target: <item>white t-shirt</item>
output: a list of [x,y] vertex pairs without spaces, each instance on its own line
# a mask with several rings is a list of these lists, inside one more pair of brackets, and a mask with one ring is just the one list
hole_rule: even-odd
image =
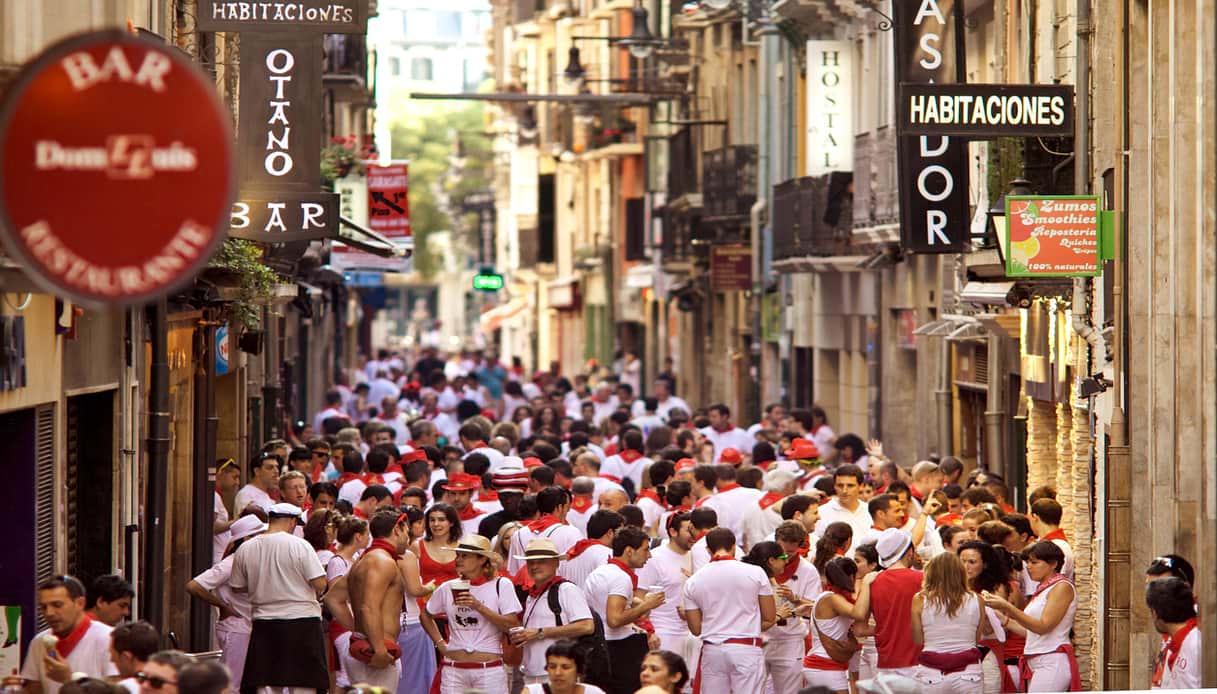
[[593,477],[594,489],[592,495],[593,504],[598,504],[600,496],[607,491],[613,490],[625,492],[624,487],[618,483],[603,477]]
[[591,402],[593,406],[593,417],[595,424],[599,425],[616,411],[619,403],[618,399],[615,395],[610,397],[608,401],[601,402],[592,397]]
[[538,533],[525,526],[516,531],[512,538],[511,553],[506,563],[509,573],[514,576],[525,563],[515,557],[524,555],[528,542],[539,537],[549,539],[553,541],[559,553],[565,553],[579,541],[583,538],[583,533],[576,528],[566,524],[556,524],[544,529]]
[[232,608],[236,615],[227,617],[219,622],[231,632],[250,633],[252,629],[252,607],[247,593],[233,591],[229,584],[235,553],[193,578],[201,587],[216,594]]
[[[666,508],[658,502],[648,497],[640,497],[636,498],[634,504],[642,510],[644,518],[644,529],[649,532],[656,527],[656,523],[663,514]],[[661,536],[667,533],[661,532]]]
[[714,444],[714,462],[718,463],[723,450],[727,448],[734,448],[743,455],[750,455],[756,438],[744,430],[736,427],[724,432],[720,432],[712,427],[706,427],[700,430],[707,440]]
[[368,485],[361,479],[355,478],[347,481],[340,486],[338,500],[342,501],[346,501],[354,507],[358,504],[363,493],[367,488]]
[[[103,678],[115,677],[120,673],[110,659],[111,627],[93,618],[84,635],[66,658],[72,672],[82,672],[92,677]],[[48,678],[44,668],[44,658],[47,652],[46,638],[53,633],[48,629],[38,633],[30,644],[21,673],[22,678],[41,682],[43,694],[56,694],[63,685]]]
[[348,573],[353,563],[342,556],[334,553],[328,560],[325,565],[327,582],[330,586],[339,578]]
[[[605,694],[605,691],[594,685],[583,683],[579,683],[578,687],[582,687],[582,694]],[[525,686],[524,692],[531,694],[544,694],[544,685],[540,683],[533,683]]]
[[639,428],[645,437],[649,436],[651,432],[660,427],[665,425],[664,420],[655,414],[645,414],[644,408],[639,405],[640,401],[636,401],[633,410],[634,418],[631,423]]
[[333,417],[345,417],[346,413],[341,409],[333,407],[329,407],[319,412],[315,417],[313,423],[314,432],[318,435],[323,434],[323,424],[326,419]]
[[809,438],[814,443],[822,458],[834,448],[832,443],[836,436],[832,429],[827,425],[823,425],[803,438]]
[[759,490],[738,486],[725,491],[719,491],[712,497],[713,501],[708,503],[716,510],[718,526],[730,529],[734,534],[737,544],[743,544],[743,532],[742,519],[748,509],[755,506],[764,493]]
[[581,536],[586,537],[587,529],[587,524],[592,514],[596,512],[598,508],[594,500],[591,505],[584,511],[575,510],[573,506],[566,516],[566,522],[571,526],[577,529]]
[[252,502],[267,512],[274,503],[268,493],[251,484],[247,484],[239,490],[235,498],[234,505],[234,510],[238,515]]
[[604,625],[606,640],[622,640],[636,633],[630,624],[620,627],[611,627],[608,622],[607,613],[607,601],[610,596],[619,596],[625,599],[628,608],[634,596],[634,588],[631,580],[624,570],[614,564],[606,564],[599,567],[589,575],[583,586],[588,605],[600,615]]
[[[579,621],[592,619],[592,613],[582,591],[575,583],[563,582],[557,588],[563,626]],[[557,627],[557,623],[554,614],[549,605],[549,591],[536,598],[529,597],[526,602],[522,619],[523,626],[532,629]],[[525,643],[522,665],[525,676],[532,677],[544,676],[546,663],[545,650],[558,639],[546,638]]]
[[[432,594],[427,603],[427,610],[431,615],[448,617],[449,623],[449,648],[473,653],[502,654],[502,631],[474,609],[455,605],[452,593],[452,581],[446,581]],[[471,586],[469,593],[489,609],[499,614],[519,614],[522,610],[511,581],[503,578],[496,578],[479,585]]]
[[245,590],[249,597],[253,619],[280,619],[321,618],[321,607],[310,581],[326,575],[314,550],[307,541],[285,532],[271,532],[244,543],[235,553],[229,585],[235,591]]
[[[224,552],[231,540],[231,530],[226,530],[222,532],[213,534],[213,563],[218,563],[223,557]],[[227,509],[219,492],[215,492],[214,497],[214,521],[217,523],[223,523],[229,521],[229,514]]]
[[765,508],[760,507],[759,499],[745,509],[740,521],[742,539],[745,546],[750,547],[763,540],[775,531],[782,521],[779,510],[782,502],[775,503]]
[[405,413],[399,410],[393,417],[387,419],[383,418],[383,414],[376,416],[375,421],[384,423],[394,430],[395,438],[395,444],[400,446],[409,444],[411,440],[410,435],[407,417]]
[[640,587],[650,590],[659,587],[664,591],[666,598],[665,603],[652,610],[649,617],[657,633],[669,635],[688,634],[688,626],[679,616],[677,608],[682,599],[682,592],[686,579],[692,572],[691,553],[687,552],[682,554],[672,550],[666,542],[665,544],[652,550],[650,559],[638,572]]
[[558,568],[558,574],[578,586],[583,586],[587,578],[595,569],[606,564],[612,557],[612,551],[610,547],[599,544],[589,547],[575,558],[561,561]]
[[619,454],[606,457],[600,469],[600,475],[610,475],[622,480],[629,479],[633,481],[635,493],[642,489],[642,479],[644,469],[652,464],[652,460],[645,456],[638,458],[633,462],[628,462]]
[[852,527],[854,541],[852,546],[858,546],[858,540],[867,534],[873,523],[867,505],[859,500],[855,511],[851,512],[840,504],[835,496],[819,507],[819,519],[815,528],[815,533],[819,536],[824,537],[827,526],[834,522],[845,522]]
[[505,464],[505,456],[496,449],[484,446],[470,450],[466,454],[466,458],[469,454],[476,453],[484,455],[488,459],[489,463],[488,471],[493,474],[499,471]]
[[734,560],[710,562],[687,580],[684,589],[684,610],[700,610],[702,618],[701,640],[706,643],[721,643],[732,638],[759,638],[761,634],[761,616],[758,601],[758,597],[774,595],[768,575],[760,567]]
[[[690,551],[691,567],[693,572],[697,571],[708,564],[711,556],[704,536],[695,542]],[[735,555],[737,559],[742,558],[743,554],[737,544],[735,548]]]
[[[1184,639],[1172,667],[1164,656],[1164,668],[1161,685],[1153,689],[1168,689],[1191,690],[1201,688],[1201,633],[1199,628],[1194,628]],[[1165,641],[1162,648],[1166,648]]]
[[691,415],[692,411],[687,402],[676,396],[671,396],[663,401],[658,401],[657,404],[656,414],[666,421],[671,410],[674,409],[682,409],[686,415]]
[[[822,591],[821,580],[818,572],[812,564],[802,557],[792,557],[792,560],[797,560],[799,565],[792,577],[785,585],[791,589],[798,598],[805,600],[814,601]],[[802,639],[807,633],[807,620],[796,616],[787,619],[786,625],[775,625],[765,633],[769,639]],[[784,600],[775,596],[776,604],[780,607]]]

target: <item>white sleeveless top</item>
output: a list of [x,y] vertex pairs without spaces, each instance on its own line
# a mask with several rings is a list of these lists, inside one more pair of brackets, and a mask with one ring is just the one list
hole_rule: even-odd
[[843,615],[827,619],[817,618],[815,614],[821,601],[834,593],[826,590],[815,599],[812,612],[814,625],[811,630],[812,642],[808,655],[831,659],[818,636],[821,631],[830,638],[837,640],[845,639],[853,622],[851,617]]
[[[403,575],[402,579],[403,601],[403,611],[401,617],[401,622],[402,626],[420,623],[420,609],[418,599],[409,595],[406,591],[406,583]],[[417,556],[414,561],[417,567]]]
[[944,606],[924,600],[921,617],[924,636],[923,650],[936,653],[954,653],[963,652],[976,647],[976,635],[981,613],[977,596],[969,591],[963,603],[953,617],[949,616]]
[[1039,635],[1028,630],[1026,638],[1024,653],[1028,655],[1037,655],[1053,653],[1062,645],[1070,643],[1069,635],[1072,628],[1077,605],[1076,595],[1072,584],[1059,583],[1040,594],[1030,601],[1024,611],[1029,616],[1037,619],[1041,619],[1050,593],[1058,590],[1065,589],[1075,593],[1064,616],[1054,629],[1045,634]]

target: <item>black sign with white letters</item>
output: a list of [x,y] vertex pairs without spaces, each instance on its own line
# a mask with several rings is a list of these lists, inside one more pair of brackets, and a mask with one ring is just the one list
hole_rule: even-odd
[[[923,253],[956,253],[964,250],[969,239],[969,185],[966,142],[958,137],[935,135],[900,135],[898,145],[902,245],[909,251]],[[900,84],[938,84],[962,82],[965,74],[962,52],[955,0],[893,0],[897,100],[901,94]]]
[[257,32],[288,32],[298,29],[306,29],[308,33],[357,34],[365,33],[367,28],[367,0],[197,0],[197,24],[200,31],[232,31],[250,34]]
[[1074,122],[1074,90],[1068,85],[943,84],[903,84],[898,102],[898,134],[959,135],[985,138],[1051,136],[1073,135]]
[[320,162],[321,134],[320,103],[322,60],[322,46],[314,35],[270,35],[248,34],[242,38],[240,75],[241,97],[238,137],[238,160],[242,191],[267,188],[305,192],[318,192],[321,183]]
[[326,192],[296,193],[283,191],[259,195],[255,193],[242,193],[233,205],[230,221],[229,236],[265,242],[291,242],[335,238],[339,225],[339,194]]

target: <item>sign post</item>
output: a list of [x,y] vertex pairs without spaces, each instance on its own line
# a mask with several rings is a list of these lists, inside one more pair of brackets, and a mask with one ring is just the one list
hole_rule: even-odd
[[121,31],[111,30],[78,35],[53,45],[22,70],[0,107],[0,234],[5,246],[46,290],[84,304],[141,304],[164,296],[192,280],[223,240],[233,198],[235,167],[229,116],[217,97],[214,83],[178,49]]

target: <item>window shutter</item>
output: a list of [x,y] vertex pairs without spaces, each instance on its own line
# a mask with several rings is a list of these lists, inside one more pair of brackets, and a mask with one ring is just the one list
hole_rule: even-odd
[[[55,548],[54,478],[55,456],[55,413],[53,405],[43,405],[36,410],[36,449],[35,453],[36,465],[35,542],[35,567],[38,583],[49,577],[55,572]],[[45,629],[48,625],[39,613],[36,624],[36,632]],[[34,600],[37,605],[37,595]]]

